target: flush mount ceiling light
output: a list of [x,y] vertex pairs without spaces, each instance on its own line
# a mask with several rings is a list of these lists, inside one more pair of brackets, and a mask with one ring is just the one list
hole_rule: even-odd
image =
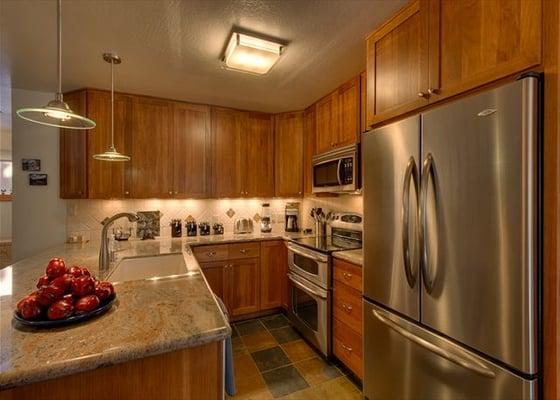
[[122,62],[120,57],[116,54],[112,53],[103,53],[103,59],[107,62],[111,64],[111,143],[109,148],[106,152],[98,154],[93,155],[92,157],[97,160],[106,161],[129,161],[130,157],[120,153],[117,151],[114,145],[114,65]]
[[54,99],[44,106],[39,108],[24,108],[17,110],[17,115],[22,118],[29,121],[45,125],[69,129],[90,129],[95,127],[95,122],[72,111],[68,104],[63,101],[63,97],[61,85],[62,75],[61,71],[62,65],[62,32],[61,9],[61,0],[57,1],[57,26],[58,30],[57,35],[58,43],[58,89]]
[[251,36],[241,33],[233,32],[226,49],[223,61],[226,68],[256,74],[266,74],[278,60],[285,48],[284,45],[267,40]]

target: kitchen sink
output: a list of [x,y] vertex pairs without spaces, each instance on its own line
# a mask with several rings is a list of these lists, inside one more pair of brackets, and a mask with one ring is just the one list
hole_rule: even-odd
[[127,258],[122,259],[107,276],[108,280],[116,282],[159,278],[187,274],[188,270],[182,253],[173,253],[164,255]]

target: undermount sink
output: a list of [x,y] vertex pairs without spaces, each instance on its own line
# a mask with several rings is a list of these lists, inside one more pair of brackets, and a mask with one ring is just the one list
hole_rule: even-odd
[[188,270],[182,253],[176,253],[163,255],[129,258],[125,258],[119,262],[109,274],[106,279],[115,282],[138,280],[153,278],[159,278],[186,274]]

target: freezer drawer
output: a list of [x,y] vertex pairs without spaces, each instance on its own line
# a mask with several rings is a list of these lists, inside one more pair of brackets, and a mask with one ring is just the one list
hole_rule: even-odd
[[370,400],[393,399],[451,400],[466,399],[478,400],[493,399],[536,399],[536,380],[526,380],[488,361],[441,337],[364,300],[364,396]]

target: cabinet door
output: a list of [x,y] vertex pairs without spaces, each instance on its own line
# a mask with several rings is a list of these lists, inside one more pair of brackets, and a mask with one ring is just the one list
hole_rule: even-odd
[[275,115],[275,184],[276,196],[282,196],[286,197],[295,196],[301,196],[303,191],[303,112],[289,113]]
[[430,87],[435,90],[435,94],[431,96],[431,100],[435,101],[493,81],[541,64],[542,0],[494,0],[490,1],[456,0],[452,1],[430,0]]
[[360,132],[363,133],[369,129],[367,122],[367,71],[363,71],[360,75]]
[[358,143],[360,136],[360,76],[358,76],[341,86],[338,90],[339,120],[339,128],[336,136],[335,147]]
[[367,121],[368,125],[387,119],[428,104],[428,7],[427,0],[416,0],[401,11],[367,39]]
[[315,107],[313,105],[304,111],[303,132],[304,162],[303,160],[304,195],[311,195],[312,193],[313,176],[312,161],[315,151],[316,124]]
[[192,198],[207,198],[210,192],[209,188],[210,164],[209,158],[210,150],[210,110],[208,106],[194,105],[183,103],[174,103],[173,110],[174,130],[173,128],[174,142],[172,151],[174,184],[173,197]]
[[338,92],[336,91],[320,100],[316,104],[316,152],[319,154],[330,150],[335,147],[337,139],[337,131],[339,127],[338,110],[339,112],[338,99]]
[[[87,131],[60,129],[59,143],[60,149],[60,197],[64,199],[87,198]],[[86,114],[86,91],[80,91],[65,95],[64,99],[69,105],[73,111],[82,115]]]
[[135,97],[133,101],[132,111],[133,127],[131,134],[131,166],[130,186],[131,196],[137,198],[155,197],[160,198],[170,198],[173,193],[173,165],[171,153],[173,134],[172,104],[168,102],[154,99]]
[[243,196],[242,182],[242,163],[243,157],[241,153],[241,126],[243,113],[233,110],[216,108],[212,108],[211,112],[212,140],[212,193],[213,197],[238,197]]
[[242,151],[245,155],[244,165],[242,169],[243,175],[243,188],[244,196],[249,197],[270,197],[274,196],[274,138],[272,118],[270,114],[252,113],[247,114],[244,120],[242,135],[243,138]]
[[260,309],[263,310],[280,307],[283,305],[284,291],[287,290],[287,281],[286,277],[287,271],[287,251],[283,241],[265,241],[261,242],[260,286]]
[[[91,90],[87,90],[87,101],[88,117],[96,121],[96,127],[88,132],[88,197],[93,199],[124,198],[124,186],[125,170],[130,162],[107,162],[93,159],[93,155],[105,152],[110,147],[111,139],[111,92]],[[116,148],[120,153],[129,155],[128,150],[125,146],[125,137],[130,130],[130,121],[131,104],[130,97],[123,95],[115,95],[114,116],[114,143]]]
[[242,259],[231,262],[227,268],[226,284],[228,300],[227,302],[231,316],[237,316],[259,311],[259,258],[252,259]]
[[227,299],[224,295],[224,270],[226,266],[226,262],[212,262],[208,263],[201,263],[200,265],[203,273],[210,287],[216,296],[218,296],[224,303],[227,308]]

